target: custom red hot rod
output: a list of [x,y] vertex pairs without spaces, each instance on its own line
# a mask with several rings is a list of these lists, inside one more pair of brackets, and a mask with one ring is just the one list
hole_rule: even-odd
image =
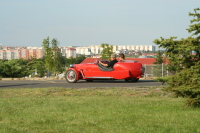
[[128,82],[136,82],[140,79],[139,78],[143,77],[144,73],[144,69],[141,63],[140,63],[136,61],[126,60],[124,61],[115,63],[113,69],[108,69],[108,70],[100,68],[97,60],[93,63],[79,64],[70,65],[70,67],[66,72],[65,76],[66,80],[70,83],[75,83],[79,80],[85,80],[88,82],[92,82],[93,80],[100,79],[110,79],[112,80],[123,79]]

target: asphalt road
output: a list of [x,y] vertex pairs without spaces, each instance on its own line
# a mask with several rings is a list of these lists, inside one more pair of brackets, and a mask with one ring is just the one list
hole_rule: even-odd
[[76,83],[69,83],[65,80],[6,80],[8,81],[1,80],[0,83],[0,89],[5,89],[12,88],[10,89],[21,88],[39,88],[54,87],[73,88],[84,88],[103,87],[135,87],[154,86],[161,86],[162,84],[153,80],[140,79],[139,81],[135,83],[131,82],[126,82],[123,80],[95,80],[92,82],[86,82],[85,80],[81,80]]

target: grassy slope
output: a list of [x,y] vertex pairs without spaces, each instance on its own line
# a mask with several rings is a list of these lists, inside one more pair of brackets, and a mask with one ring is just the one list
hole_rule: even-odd
[[200,124],[200,110],[196,108],[183,107],[185,99],[179,98],[172,98],[170,94],[164,92],[158,88],[102,88],[80,89],[74,89],[52,88],[41,89],[12,89],[0,90],[0,133],[14,133],[18,132],[23,133],[66,133],[64,132],[77,133],[83,132],[88,133],[123,133],[127,133],[131,132],[140,133],[140,132],[153,133],[157,132],[162,133],[195,133],[200,132],[199,122]]

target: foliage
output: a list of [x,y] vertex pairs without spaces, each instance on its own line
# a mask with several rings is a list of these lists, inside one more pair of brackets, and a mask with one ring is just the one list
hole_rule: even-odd
[[29,73],[33,73],[33,72],[37,71],[37,76],[39,77],[43,77],[44,75],[45,69],[46,71],[45,67],[45,63],[43,58],[41,59],[33,59],[30,61],[29,61],[27,65],[28,65],[30,69]]
[[177,37],[170,37],[169,39],[165,39],[161,37],[161,39],[155,39],[153,42],[161,47],[166,49],[165,54],[164,52],[165,56],[169,61],[168,70],[175,73],[175,75],[171,77],[166,81],[169,85],[168,90],[170,91],[174,91],[177,97],[178,96],[188,97],[187,105],[191,106],[200,107],[200,95],[199,91],[200,79],[199,80],[200,74],[200,22],[200,13],[197,12],[200,11],[199,7],[193,10],[196,13],[189,13],[189,16],[193,16],[195,18],[190,21],[194,24],[190,25],[188,29],[187,29],[189,33],[192,33],[192,35],[185,39],[183,38],[177,41]]
[[[173,40],[177,38],[178,37],[172,37],[169,39],[165,39],[161,37],[161,39],[159,40],[157,39],[153,42],[159,45],[163,48],[166,48],[165,55],[166,59],[167,57],[169,61],[168,69],[171,71],[179,72],[184,68],[189,68],[199,61],[200,57],[199,50],[199,40],[198,38],[188,37],[187,39]],[[196,54],[191,54],[194,53]]]
[[82,61],[86,59],[87,58],[83,55],[77,57],[75,58],[76,60],[77,65],[78,64],[82,62]]
[[168,85],[169,83],[170,85],[171,86],[167,87],[167,90],[174,91],[176,96],[180,96],[188,98],[187,101],[187,105],[190,106],[200,107],[200,72],[199,65],[200,67],[200,62],[198,62],[195,66],[191,66],[191,67],[187,69],[188,68],[183,69],[179,74],[178,72],[175,76],[171,77],[168,81]]
[[1,77],[5,77],[4,69],[5,67],[4,62],[7,60],[0,60],[0,75]]
[[53,59],[53,53],[51,48],[50,45],[49,37],[47,37],[47,38],[43,40],[43,46],[42,44],[44,51],[44,56],[45,66],[47,70],[52,71],[53,69],[53,67],[54,63],[52,59]]
[[43,40],[44,55],[45,67],[48,71],[48,72],[50,71],[55,73],[56,74],[61,73],[65,71],[65,67],[69,66],[71,64],[77,64],[81,62],[85,59],[85,56],[81,56],[76,58],[63,58],[62,56],[61,49],[58,47],[59,43],[57,40],[58,39],[53,38],[51,42],[51,44],[48,36],[47,38]]
[[153,59],[157,60],[153,63],[156,64],[160,64],[165,63],[165,58],[163,56],[163,52],[159,50],[159,52],[158,50],[155,58]]
[[62,56],[61,50],[62,49],[58,48],[59,42],[57,41],[58,40],[53,38],[51,44],[52,44],[52,48],[51,48],[53,52],[53,64],[54,62],[53,72],[57,73],[61,73],[65,70],[65,66],[64,59]]
[[1,68],[1,73],[0,73],[1,75],[0,76],[4,77],[19,78],[23,77],[28,75],[29,71],[29,67],[27,67],[27,62],[29,61],[22,59],[11,59],[13,60],[5,61],[1,61],[0,70]]
[[[31,58],[31,60],[18,59],[12,60],[0,60],[0,77],[5,78],[10,77],[14,78],[18,78],[30,75],[31,74],[36,72],[37,70],[37,76],[39,77],[43,77],[46,72],[45,63],[44,58],[39,59]],[[61,60],[62,66],[69,66],[71,64],[78,64],[82,62],[85,58],[85,56],[81,56],[74,58],[70,58],[68,59],[64,57],[62,62]]]
[[[57,40],[58,39],[53,38],[51,42],[51,44],[48,36],[47,38],[43,40],[44,56],[45,66],[48,71],[51,71],[55,73],[61,73],[65,70],[64,59],[62,56],[61,51],[58,47],[59,43]],[[50,46],[51,45],[53,46]]]
[[162,82],[162,85],[166,84],[164,83],[167,82],[169,77],[157,77],[155,80],[159,82]]
[[103,43],[104,44],[101,44],[102,49],[103,48],[101,55],[101,58],[105,60],[109,60],[111,55],[112,53],[113,55],[113,46],[108,44]]
[[85,59],[87,58],[83,55],[81,55],[75,58],[70,57],[72,58],[66,58],[65,60],[65,64],[68,68],[70,64],[79,64],[80,63]]

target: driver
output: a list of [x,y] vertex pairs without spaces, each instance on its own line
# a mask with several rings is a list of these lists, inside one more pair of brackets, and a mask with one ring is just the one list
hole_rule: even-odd
[[106,67],[110,67],[113,68],[114,64],[118,62],[116,59],[116,54],[112,54],[110,58],[111,58],[111,61],[107,64],[104,63],[100,61],[99,63],[104,66]]

